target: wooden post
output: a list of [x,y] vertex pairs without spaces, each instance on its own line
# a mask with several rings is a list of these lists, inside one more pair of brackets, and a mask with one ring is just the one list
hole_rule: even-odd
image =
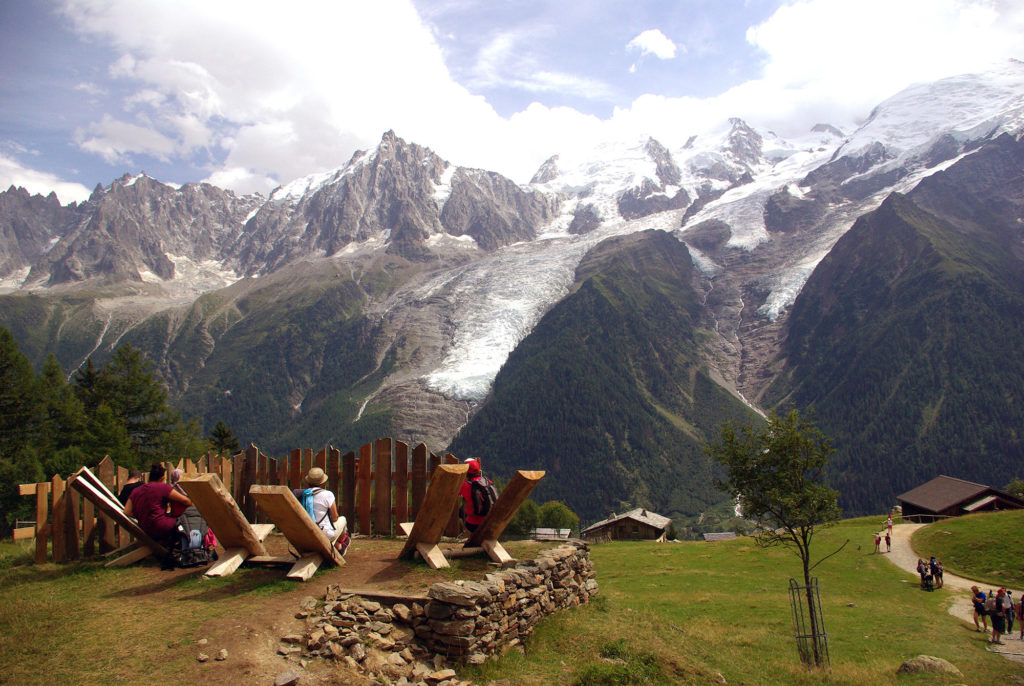
[[81,505],[82,531],[82,555],[85,557],[92,557],[95,552],[95,536],[96,532],[95,509],[91,501],[87,499],[83,499]]
[[326,472],[327,470],[327,448],[325,447],[319,450],[313,460],[314,466],[318,467]]
[[420,511],[409,532],[408,539],[398,557],[407,557],[412,555],[414,551],[419,553],[431,568],[436,569],[450,566],[437,544],[448,521],[452,502],[457,499],[460,486],[464,480],[468,467],[463,464],[447,464],[438,466],[431,475],[430,485]]
[[375,440],[374,513],[373,532],[379,535],[390,536],[392,532],[391,514],[392,508],[392,440],[388,438]]
[[341,513],[346,519],[353,531],[355,531],[356,519],[356,457],[354,452],[350,451],[342,457],[341,505]]
[[[129,476],[129,470],[121,466],[116,466],[116,481],[110,489],[115,495],[119,494],[121,489],[127,483]],[[131,540],[129,532],[123,527],[118,527],[117,534],[117,548],[123,548],[129,544]]]
[[395,523],[401,523],[409,520],[408,512],[409,494],[409,477],[408,473],[409,465],[408,445],[400,441],[395,441],[395,464],[394,481]]
[[515,473],[500,495],[483,522],[470,536],[464,547],[482,546],[495,562],[503,563],[512,559],[497,540],[513,517],[522,503],[545,474],[545,471],[526,471],[520,470]]
[[359,522],[359,533],[366,534],[371,534],[371,499],[372,477],[372,444],[364,444],[359,450],[357,485],[357,503]]
[[301,449],[293,449],[289,455],[289,471],[288,486],[290,490],[295,490],[301,487],[301,480],[303,475],[301,463]]
[[231,464],[232,476],[230,482],[226,481],[223,483],[232,483],[231,489],[233,497],[240,506],[244,503],[247,493],[243,490],[243,486],[245,467],[245,451],[232,455]]
[[412,503],[410,515],[407,519],[415,520],[421,507],[426,490],[426,484],[428,475],[427,468],[427,448],[422,442],[413,449],[411,483],[412,481]]
[[312,448],[306,448],[301,450],[302,457],[301,472],[304,477],[313,466],[313,452]]
[[342,513],[339,486],[341,482],[340,466],[341,458],[340,450],[339,450],[330,445],[325,470],[328,476],[328,487],[331,493],[335,495],[338,500],[339,508],[338,506],[339,513]]
[[53,562],[58,563],[65,561],[65,528],[66,510],[63,499],[64,483],[59,475],[53,475],[51,482],[51,518],[52,554]]
[[[63,498],[65,511],[64,521],[65,529],[64,539],[65,545],[65,560],[72,561],[80,559],[80,546],[79,542],[80,520],[79,493],[66,487]],[[70,475],[67,483],[69,487],[75,477]]]
[[200,457],[196,464],[196,473],[208,473],[208,456],[204,454],[204,455]]
[[270,525],[259,527],[251,526],[216,474],[191,474],[179,482],[193,503],[203,516],[209,526],[216,532],[219,542],[225,549],[224,559],[206,571],[208,576],[222,576],[232,573],[249,556],[266,556],[267,552],[262,542]]
[[[99,532],[100,544],[99,549],[100,553],[106,553],[114,550],[119,547],[114,521],[105,513],[101,511],[99,515]],[[115,465],[108,454],[98,463],[95,473],[99,481],[111,490],[116,490]]]
[[51,487],[51,483],[41,483],[36,485],[36,489],[35,493],[36,503],[35,513],[36,519],[36,539],[35,562],[41,564],[46,562],[47,542],[48,532],[52,529],[47,525],[48,503],[48,497]]
[[[456,499],[452,510],[451,510],[448,523],[445,529],[445,535],[451,537],[458,537],[462,531],[462,525],[459,516],[459,506],[460,500]],[[459,459],[450,453],[445,455],[444,460],[446,464],[459,464]]]
[[242,492],[245,494],[245,501],[242,507],[246,517],[249,521],[255,521],[256,511],[255,502],[248,495],[253,484],[257,483],[256,479],[258,467],[259,450],[255,445],[250,443],[245,452],[245,472],[243,478]]

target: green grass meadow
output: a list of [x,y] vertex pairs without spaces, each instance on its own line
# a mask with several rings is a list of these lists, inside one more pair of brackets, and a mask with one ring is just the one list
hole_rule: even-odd
[[[522,651],[513,650],[479,667],[459,669],[460,677],[481,685],[501,678],[516,686],[566,685],[597,686],[728,683],[754,685],[883,684],[1012,684],[1011,675],[1024,676],[1024,666],[987,650],[984,636],[946,612],[953,591],[923,592],[915,576],[895,568],[871,543],[879,517],[845,521],[818,534],[814,552],[821,557],[850,540],[844,549],[817,567],[831,657],[831,671],[806,668],[799,661],[793,635],[787,580],[799,574],[799,558],[788,548],[761,549],[749,538],[711,543],[615,542],[591,547],[601,593],[588,605],[553,615],[540,623]],[[191,652],[172,648],[175,642],[192,641],[199,624],[227,613],[246,613],[270,595],[296,590],[296,585],[262,569],[241,570],[230,578],[202,581],[192,576],[170,586],[153,584],[142,568],[105,569],[98,563],[24,565],[23,544],[0,544],[0,682],[27,684],[58,683],[174,683],[173,675],[195,659]],[[1017,523],[1004,513],[963,518],[964,531],[945,522],[917,532],[923,542],[935,535],[946,544],[941,554],[956,560],[962,539],[979,542],[993,531],[996,543]],[[896,674],[900,663],[921,653],[946,658],[960,669],[964,676]],[[160,616],[160,638],[149,640],[135,630],[146,625]],[[324,591],[315,578],[307,585],[311,594]],[[978,560],[986,556],[968,544]]]
[[[874,554],[871,542],[879,517],[846,521],[819,534],[814,543],[817,556],[830,553],[849,538],[848,546],[814,570],[819,579],[832,666],[829,672],[802,667],[793,637],[787,580],[800,574],[799,558],[787,548],[760,549],[748,538],[712,543],[657,544],[641,542],[619,542],[594,546],[591,553],[598,572],[600,595],[590,606],[549,618],[538,628],[524,655],[510,654],[480,669],[476,681],[506,677],[514,684],[699,684],[714,683],[745,684],[989,684],[1005,682],[1011,674],[1024,675],[1024,666],[987,651],[984,637],[947,613],[948,593],[920,591],[916,576],[900,571],[881,554]],[[903,660],[922,654],[945,658],[961,669],[963,676],[896,674]]]
[[971,515],[941,521],[918,530],[914,535],[912,544],[922,555],[935,556],[943,562],[944,569],[957,575],[982,582],[991,587],[1005,586],[1020,589],[1024,586],[1024,509]]

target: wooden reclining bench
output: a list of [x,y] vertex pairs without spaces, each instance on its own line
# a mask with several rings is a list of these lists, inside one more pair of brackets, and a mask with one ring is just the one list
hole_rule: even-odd
[[418,552],[431,568],[436,569],[450,566],[438,544],[459,497],[459,490],[468,470],[468,464],[440,464],[433,472],[422,504],[414,522],[399,523],[399,529],[408,536],[406,543],[399,554],[399,558],[411,557]]
[[312,519],[289,488],[283,485],[252,485],[249,492],[258,505],[299,554],[298,558],[286,576],[290,578],[304,581],[309,579],[325,561],[341,566],[346,562],[333,543]]
[[215,473],[185,475],[178,481],[194,505],[214,532],[220,545],[225,549],[224,555],[206,570],[205,575],[210,577],[231,575],[242,563],[293,563],[294,557],[270,557],[262,543],[274,528],[274,524],[252,524],[247,520],[235,501]]
[[135,542],[114,552],[123,554],[109,562],[104,566],[126,566],[152,555],[162,561],[168,554],[167,549],[160,543],[153,539],[141,529],[137,522],[125,513],[124,507],[115,495],[86,467],[82,467],[69,479],[70,485],[97,508],[125,530],[134,538]]
[[464,546],[465,549],[482,548],[494,562],[503,563],[513,560],[498,540],[519,508],[546,473],[542,471],[530,471],[518,470],[502,491],[483,521],[471,535]]

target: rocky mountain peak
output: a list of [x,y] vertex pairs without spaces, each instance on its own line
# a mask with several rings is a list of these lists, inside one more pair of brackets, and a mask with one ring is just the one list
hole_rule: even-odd
[[648,155],[655,163],[657,176],[661,183],[666,186],[676,186],[680,184],[681,180],[681,171],[673,159],[671,154],[667,148],[652,137],[648,139],[644,149]]
[[555,154],[548,158],[538,169],[531,179],[529,184],[545,184],[557,178],[560,172],[558,167],[559,155]]

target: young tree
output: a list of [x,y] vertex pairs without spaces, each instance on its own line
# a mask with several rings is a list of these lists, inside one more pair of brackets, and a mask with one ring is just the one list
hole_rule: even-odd
[[228,426],[222,421],[218,421],[209,436],[207,440],[209,447],[220,455],[233,455],[237,453],[241,450],[239,441]]
[[[835,523],[839,519],[838,492],[826,486],[824,473],[828,458],[834,451],[829,440],[810,422],[802,418],[794,408],[784,418],[771,413],[764,428],[743,427],[739,432],[730,423],[722,426],[720,442],[711,444],[706,448],[707,454],[726,467],[729,476],[715,484],[738,501],[744,517],[755,524],[757,544],[764,546],[780,545],[793,548],[800,556],[811,626],[816,628],[815,605],[812,601],[811,570],[844,546],[812,563],[812,542],[816,532]],[[815,663],[821,665],[824,659],[815,635],[813,643]]]

